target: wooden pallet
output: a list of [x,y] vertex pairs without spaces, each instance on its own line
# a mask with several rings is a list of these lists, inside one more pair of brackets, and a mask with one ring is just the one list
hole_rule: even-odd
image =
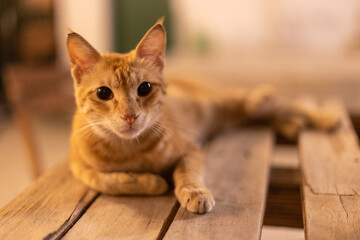
[[[295,202],[297,190],[291,186],[301,186],[304,227],[306,239],[360,239],[360,162],[358,141],[342,106],[333,101],[334,109],[343,115],[342,125],[336,132],[326,133],[306,131],[300,135],[299,150],[301,173],[292,165],[288,171],[279,163],[271,164],[275,144],[272,132],[268,129],[241,129],[221,134],[208,144],[205,150],[207,155],[206,176],[206,184],[215,196],[216,204],[212,212],[204,215],[192,214],[180,207],[173,194],[153,197],[110,196],[93,191],[72,177],[67,163],[63,163],[43,175],[11,202],[0,210],[0,239],[247,239],[260,239],[264,216],[267,192],[269,192],[267,213],[265,219],[266,223],[278,222],[283,217],[290,219],[299,215],[290,212],[300,208],[300,200],[297,208]],[[299,222],[283,221],[283,225],[298,226]]]

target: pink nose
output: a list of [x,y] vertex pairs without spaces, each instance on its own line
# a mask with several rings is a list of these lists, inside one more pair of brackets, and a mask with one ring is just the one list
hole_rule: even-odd
[[136,119],[137,119],[138,115],[132,114],[134,115],[125,115],[120,118],[124,119],[129,125],[133,124]]

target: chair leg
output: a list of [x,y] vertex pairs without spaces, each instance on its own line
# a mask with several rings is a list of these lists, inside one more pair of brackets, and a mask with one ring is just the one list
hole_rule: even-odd
[[30,122],[30,118],[28,114],[25,110],[18,106],[15,110],[14,112],[15,120],[19,126],[24,143],[27,152],[28,158],[28,163],[31,169],[31,174],[34,179],[41,174],[41,167],[38,149],[36,142],[33,128]]

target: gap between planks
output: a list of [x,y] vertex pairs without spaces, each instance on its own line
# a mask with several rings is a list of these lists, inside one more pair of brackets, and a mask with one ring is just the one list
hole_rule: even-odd
[[168,216],[165,220],[163,225],[156,240],[162,240],[170,227],[170,226],[174,220],[176,215],[179,210],[180,206],[179,202],[176,200],[173,207],[170,212]]
[[82,196],[77,204],[75,208],[67,220],[56,230],[45,237],[44,240],[59,240],[63,238],[64,236],[75,224],[83,215],[92,204],[100,195],[100,193],[91,189],[88,189]]

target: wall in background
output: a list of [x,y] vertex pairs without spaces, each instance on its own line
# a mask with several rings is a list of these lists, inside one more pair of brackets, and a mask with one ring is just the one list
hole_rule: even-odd
[[161,16],[166,15],[165,25],[168,32],[169,44],[173,40],[181,51],[223,51],[231,53],[249,51],[266,51],[278,53],[331,54],[336,54],[360,50],[360,4],[358,0],[329,1],[321,0],[295,0],[291,1],[281,0],[268,1],[264,0],[229,0],[222,2],[215,0],[181,0],[124,0],[120,1],[108,0],[99,1],[95,0],[55,0],[56,31],[58,51],[61,62],[67,62],[66,50],[64,42],[66,38],[66,25],[82,35],[100,51],[106,51],[115,50],[121,52],[126,52],[135,47],[138,42],[149,27]]
[[68,65],[68,58],[66,48],[67,27],[80,34],[87,40],[100,52],[115,51],[122,52],[126,52],[134,48],[141,38],[146,32],[156,21],[159,17],[166,16],[165,25],[167,29],[168,37],[168,45],[171,44],[171,31],[170,24],[171,18],[168,0],[124,0],[120,1],[106,0],[78,0],[74,1],[70,0],[54,0],[55,22],[55,29],[57,45],[57,51],[60,63]]
[[330,1],[322,0],[270,0],[229,0],[225,1],[209,0],[185,0],[181,1],[171,0],[174,11],[174,20],[181,34],[175,33],[183,49],[199,47],[199,43],[207,42],[213,51],[227,51],[231,53],[239,51],[269,50],[275,52],[283,51],[288,52],[315,53],[341,53],[354,50],[360,51],[360,2],[356,0]]

